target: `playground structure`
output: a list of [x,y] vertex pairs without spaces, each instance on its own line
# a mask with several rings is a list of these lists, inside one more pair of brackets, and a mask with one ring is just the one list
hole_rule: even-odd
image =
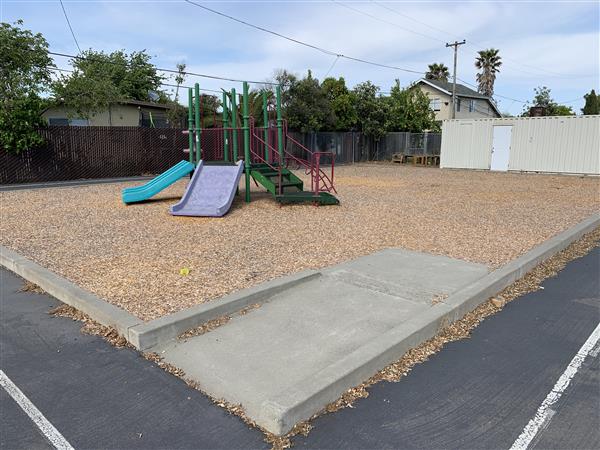
[[[189,148],[184,151],[189,153],[189,161],[182,161],[144,185],[123,190],[122,199],[127,204],[148,199],[186,175],[194,173],[180,202],[170,208],[173,215],[208,216],[222,216],[228,211],[236,194],[241,176],[245,175],[245,202],[251,202],[250,184],[252,180],[272,194],[275,200],[283,204],[309,202],[318,205],[340,204],[338,200],[332,193],[337,193],[334,186],[334,154],[330,152],[313,152],[288,135],[286,122],[281,117],[281,87],[276,87],[275,119],[270,118],[266,91],[262,91],[263,127],[256,126],[254,117],[249,115],[249,101],[248,82],[243,82],[242,115],[238,109],[238,98],[234,88],[229,92],[223,91],[220,121],[213,107],[212,128],[204,127],[206,117],[198,83],[188,90],[188,130],[184,131],[188,136]],[[303,180],[293,173],[294,169],[303,171],[310,181],[310,189],[305,189]]]

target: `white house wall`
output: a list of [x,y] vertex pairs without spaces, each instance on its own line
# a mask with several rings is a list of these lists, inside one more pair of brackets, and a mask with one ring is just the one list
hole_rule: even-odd
[[600,174],[600,115],[593,116],[568,116],[521,118],[478,119],[474,120],[452,120],[444,121],[442,129],[441,168],[457,168],[486,169],[490,168],[493,133],[493,126],[512,125],[511,147],[509,161],[509,171],[524,171],[589,174]]

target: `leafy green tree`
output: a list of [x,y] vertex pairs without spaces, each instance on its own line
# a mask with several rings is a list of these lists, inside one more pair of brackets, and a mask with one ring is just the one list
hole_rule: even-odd
[[54,97],[57,102],[76,112],[79,116],[88,118],[92,115],[107,108],[111,103],[126,99],[145,101],[152,101],[151,93],[157,94],[159,102],[165,102],[167,97],[160,89],[161,84],[165,77],[158,74],[156,68],[150,61],[151,57],[145,51],[135,52],[128,54],[123,51],[116,51],[109,54],[91,50],[87,50],[71,61],[74,71],[71,75],[62,77],[53,84]]
[[317,78],[313,78],[311,71],[309,70],[307,76],[300,80],[292,83],[289,88],[288,95],[288,103],[286,107],[287,118],[290,129],[305,132],[333,129],[334,125],[334,116],[329,102]]
[[41,114],[46,105],[40,94],[46,90],[50,82],[50,71],[48,67],[53,63],[48,55],[48,43],[40,33],[35,34],[23,28],[23,22],[20,20],[12,24],[6,23],[0,23],[0,92],[0,145],[5,151],[17,153],[41,144],[43,140],[35,130],[44,124]]
[[478,91],[484,95],[491,98],[494,92],[494,85],[496,78],[496,74],[500,71],[500,67],[502,64],[498,49],[491,48],[489,49],[479,51],[475,63],[475,67],[482,71],[475,76],[478,83]]
[[179,92],[181,86],[185,80],[185,71],[186,65],[183,63],[178,63],[176,66],[178,73],[175,75],[174,80],[176,84],[176,89],[174,99],[167,98],[165,102],[166,105],[170,106],[166,113],[168,120],[172,127],[178,127],[187,128],[187,117],[188,109],[179,103]]
[[333,129],[336,131],[345,131],[352,130],[357,124],[358,118],[355,106],[356,101],[354,93],[350,92],[346,86],[343,76],[337,79],[329,77],[323,80],[322,84],[322,88],[327,99],[330,103],[332,111],[334,115],[334,125]]
[[428,70],[425,75],[425,79],[443,81],[447,82],[450,75],[448,67],[441,63],[433,63],[428,65]]
[[[292,85],[298,81],[298,76],[290,72],[285,69],[276,69],[274,72],[273,78],[270,82],[274,82],[280,85],[281,89],[281,99],[282,109],[285,117],[286,111],[290,101],[290,94],[289,92]],[[273,85],[266,85],[263,89],[274,89]]]
[[581,110],[584,115],[595,115],[600,114],[600,99],[593,88],[590,93],[584,95],[585,101],[585,105]]
[[406,131],[418,133],[428,130],[439,131],[439,126],[435,120],[435,114],[431,108],[428,96],[422,90],[410,88],[402,89],[397,79],[395,85],[392,87],[390,96],[384,99],[388,104],[386,122],[386,131]]
[[359,130],[378,141],[385,133],[386,129],[385,125],[387,104],[378,95],[380,89],[369,81],[357,85],[353,91],[356,98],[356,108],[358,119]]
[[545,86],[541,86],[534,89],[535,94],[532,102],[526,102],[522,115],[525,117],[530,116],[530,107],[540,107],[544,109],[544,116],[562,116],[575,115],[575,114],[571,107],[564,105],[560,105],[554,101],[551,95],[551,90]]

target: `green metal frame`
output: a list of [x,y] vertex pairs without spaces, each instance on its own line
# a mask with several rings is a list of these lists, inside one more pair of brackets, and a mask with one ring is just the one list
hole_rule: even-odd
[[222,122],[223,124],[223,136],[224,142],[223,140],[224,161],[227,162],[229,161],[229,153],[228,130],[229,123],[228,119],[227,96],[226,92],[223,92],[222,96],[223,108]]
[[200,97],[199,84],[195,83],[194,87],[195,105],[195,127],[196,135],[195,133],[196,146],[195,151],[196,149],[196,165],[201,161],[201,135],[200,112]]
[[250,138],[248,94],[248,83],[244,81],[243,86],[243,121],[244,143],[245,183],[246,192],[245,193],[245,200],[248,204],[251,201],[250,190]]
[[263,107],[263,116],[264,136],[264,140],[265,144],[264,149],[264,157],[265,161],[269,161],[269,144],[268,121],[268,114],[267,93],[264,89],[262,93]]
[[237,120],[238,113],[237,106],[237,102],[236,91],[233,87],[231,91],[232,107],[232,124],[233,132],[232,130],[233,150],[233,162],[237,163],[238,159],[238,143]]
[[189,87],[188,92],[188,135],[189,157],[189,162],[194,164],[194,133],[193,100],[193,89]]
[[[269,131],[268,91],[262,90],[262,100],[264,135],[264,163],[251,163],[251,129],[249,109],[249,84],[244,81],[241,101],[242,105],[243,158],[245,177],[245,202],[251,202],[250,182],[251,178],[264,187],[281,203],[291,203],[310,202],[318,204],[339,204],[337,198],[328,192],[320,192],[316,195],[310,191],[303,191],[303,181],[284,167],[284,122],[282,116],[282,103],[281,86],[277,86],[275,90],[277,139],[277,151],[279,155],[279,167],[269,158],[271,145]],[[230,137],[231,133],[233,162],[237,163],[239,157],[238,126],[238,98],[234,87],[230,93],[223,91],[222,104],[223,110],[222,117],[224,162],[229,163]],[[190,148],[189,163],[196,165],[202,160],[201,140],[202,126],[201,122],[200,105],[201,100],[199,84],[195,83],[194,87],[188,89],[188,144]]]
[[281,87],[278,85],[276,88],[276,98],[277,120],[278,147],[279,157],[279,161],[283,164],[283,121],[281,111]]

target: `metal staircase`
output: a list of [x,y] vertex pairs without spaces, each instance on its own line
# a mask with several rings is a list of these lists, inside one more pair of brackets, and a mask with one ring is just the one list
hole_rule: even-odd
[[[340,202],[332,193],[337,193],[333,183],[334,165],[334,156],[332,152],[312,152],[297,141],[290,137],[287,132],[287,123],[283,128],[283,159],[277,150],[260,136],[260,131],[254,126],[254,122],[251,118],[250,125],[251,140],[250,151],[253,161],[250,165],[250,174],[252,178],[274,196],[277,201],[284,204],[309,202],[319,205],[336,205]],[[305,190],[304,182],[290,170],[291,167],[298,170],[302,170],[310,179],[310,190]],[[328,175],[321,166],[322,157],[327,157],[331,162],[331,171]],[[295,155],[287,149],[289,142],[301,153]],[[261,147],[264,151],[263,156],[259,153],[257,147]]]

